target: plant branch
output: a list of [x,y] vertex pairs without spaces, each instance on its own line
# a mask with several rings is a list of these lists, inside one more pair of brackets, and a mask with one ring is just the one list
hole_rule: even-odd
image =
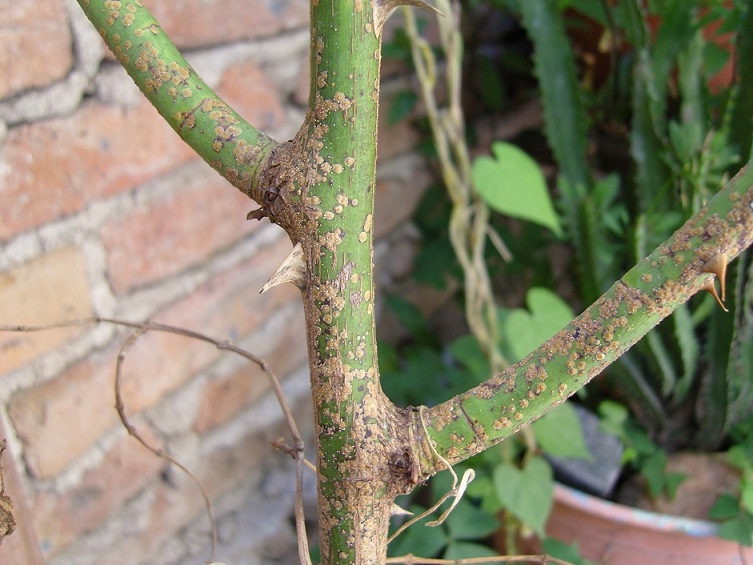
[[[435,407],[413,413],[415,430],[422,430],[421,412],[429,430],[428,438],[437,452],[453,464],[466,459],[509,436],[562,402],[596,376],[677,307],[700,290],[707,290],[716,296],[715,278],[722,279],[725,265],[753,242],[753,168],[746,166],[697,214],[664,243],[615,283],[606,293],[562,330],[518,363],[476,387]],[[430,446],[422,446],[422,478],[441,470],[445,465],[432,456]]]
[[233,110],[197,75],[140,0],[124,0],[120,2],[108,2],[104,0],[78,0],[79,4],[117,59],[147,98],[181,138],[209,164],[237,188],[259,203],[263,202],[260,183],[260,173],[268,156],[278,143],[248,123]]

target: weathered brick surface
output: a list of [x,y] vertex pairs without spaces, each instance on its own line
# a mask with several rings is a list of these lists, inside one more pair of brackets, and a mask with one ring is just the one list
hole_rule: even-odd
[[181,0],[180,9],[175,9],[175,2],[171,0],[153,0],[149,5],[150,10],[174,42],[181,48],[207,46],[247,39],[257,38],[275,35],[282,31],[301,27],[308,24],[309,16],[308,3],[298,0],[255,0],[252,4],[245,0]]
[[[10,271],[0,274],[0,323],[29,325],[44,324],[85,317],[91,314],[90,292],[84,255],[78,248],[66,247]],[[80,328],[72,327],[37,333],[0,333],[0,376],[56,348],[81,332]]]
[[[252,331],[278,307],[292,300],[299,300],[297,290],[291,285],[284,285],[262,295],[258,295],[258,290],[288,253],[291,244],[281,237],[276,244],[262,250],[251,260],[231,271],[217,277],[186,298],[153,316],[153,320],[203,332],[221,339],[236,340]],[[124,399],[131,411],[139,411],[153,405],[168,392],[182,385],[198,370],[215,360],[223,353],[213,346],[188,340],[180,336],[154,332],[143,337],[130,350],[123,368],[122,382]]]
[[[244,410],[249,408],[262,394],[269,390],[271,386],[269,377],[259,368],[249,363],[227,377],[207,380],[201,395],[201,402],[194,425],[194,430],[201,435],[224,424]],[[278,377],[282,378],[305,363],[307,356],[302,308],[295,317],[287,322],[284,333],[276,337],[277,341],[271,352],[263,354],[263,358]]]
[[7,97],[29,88],[45,86],[65,76],[71,68],[73,62],[72,41],[64,0],[17,0],[2,3],[2,25],[0,25],[0,99]]
[[[155,481],[166,464],[163,460],[147,450],[132,437],[124,436],[117,441],[105,454],[97,466],[84,473],[80,482],[65,492],[42,492],[34,498],[32,508],[35,529],[46,556],[52,556],[78,537],[95,529],[126,501],[150,483]],[[160,444],[143,422],[138,422],[137,427],[141,436],[152,445],[159,448]]]
[[259,227],[260,223],[246,221],[246,212],[257,206],[206,165],[199,164],[188,175],[172,176],[168,182],[175,185],[174,191],[162,198],[139,207],[103,227],[102,238],[108,254],[108,274],[111,285],[117,294],[124,294],[135,287],[148,284],[201,262],[208,256],[247,235]]
[[0,148],[0,205],[0,241],[23,231],[78,211],[97,199],[128,190],[140,183],[164,173],[195,156],[159,116],[152,106],[145,101],[137,107],[125,109],[113,106],[88,105],[72,116],[23,126],[11,129]]
[[262,131],[269,131],[279,127],[285,121],[285,114],[279,94],[273,87],[267,74],[252,60],[246,60],[229,68],[223,73],[217,90],[221,97],[246,120]]
[[77,364],[52,381],[17,393],[9,403],[9,415],[25,447],[24,454],[29,471],[39,478],[49,478],[54,476],[82,454],[106,431],[113,427],[118,420],[114,407],[114,364],[118,349],[113,349]]

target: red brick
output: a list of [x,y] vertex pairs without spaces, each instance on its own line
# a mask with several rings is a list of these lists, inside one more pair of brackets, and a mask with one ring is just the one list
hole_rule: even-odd
[[[147,450],[131,437],[123,437],[110,448],[98,465],[85,473],[81,481],[66,492],[42,492],[33,500],[32,509],[37,535],[49,558],[57,553],[72,541],[84,534],[94,530],[129,499],[158,477],[165,464],[163,460]],[[137,428],[141,436],[152,445],[159,448],[158,441],[143,423],[138,423]]]
[[66,370],[54,380],[20,392],[12,397],[9,404],[9,415],[24,446],[24,453],[28,468],[32,475],[42,478],[53,477],[92,446],[101,435],[117,424],[118,419],[114,404],[114,371],[118,348],[114,347]]
[[161,174],[192,158],[194,154],[162,119],[148,102],[144,101],[138,107],[125,109],[113,106],[90,105],[69,117],[46,121],[10,129],[0,152],[0,199],[4,204],[0,208],[0,240],[80,210],[93,200],[128,190],[150,178]]
[[0,28],[0,99],[31,88],[44,86],[64,77],[70,71],[73,61],[71,35],[65,4],[62,0],[18,0],[2,3],[3,22]]
[[175,183],[181,183],[174,192],[152,203],[146,208],[138,208],[114,222],[105,225],[102,230],[102,239],[108,253],[108,273],[112,288],[118,294],[123,294],[134,288],[160,279],[206,260],[207,256],[245,236],[259,227],[260,223],[246,220],[246,213],[257,206],[213,171],[207,166],[198,170],[187,179],[176,177]]
[[260,67],[252,60],[246,60],[227,69],[222,76],[217,90],[219,94],[227,103],[250,123],[262,131],[267,131],[280,126],[284,123],[286,117],[280,96],[274,84]]
[[[49,478],[57,474],[92,446],[100,436],[118,423],[114,405],[114,370],[120,339],[115,346],[73,366],[53,380],[15,394],[9,402],[9,415],[24,446],[24,454],[31,473],[36,477]],[[156,320],[204,332],[219,338],[238,338],[248,334],[279,306],[297,298],[298,291],[291,285],[277,287],[260,296],[257,291],[285,255],[291,245],[281,237],[278,243],[263,250],[251,260],[232,271],[217,277],[199,289],[192,296],[174,304],[155,316]],[[129,352],[123,366],[122,391],[127,413],[133,414],[159,401],[163,396],[191,379],[195,371],[216,359],[222,353],[215,347],[170,334],[155,332],[142,337]],[[288,340],[287,336],[274,342]],[[302,324],[297,330],[303,332]]]
[[181,48],[213,45],[232,42],[238,40],[272,36],[284,30],[289,30],[308,25],[309,19],[309,3],[299,1],[257,0],[250,2],[246,0],[181,0],[180,9],[176,9],[174,0],[154,0],[148,4],[151,11],[174,42]]
[[[286,238],[280,238],[277,243],[259,251],[253,258],[234,270],[215,278],[185,299],[172,305],[152,318],[157,321],[202,332],[217,338],[237,340],[254,330],[278,307],[292,300],[298,300],[299,292],[291,285],[279,286],[260,296],[258,290],[284,258],[291,248]],[[130,351],[123,368],[123,395],[130,412],[136,412],[153,405],[167,393],[181,386],[198,370],[215,360],[221,352],[213,346],[193,341],[175,335],[155,332],[142,337]]]
[[[271,388],[270,380],[267,374],[254,365],[247,364],[228,377],[208,381],[201,396],[201,403],[194,426],[196,432],[202,434],[229,421],[244,410],[249,409],[262,394]],[[279,336],[274,350],[262,356],[278,378],[282,379],[304,363],[307,357],[303,316],[302,310],[286,326],[284,335]]]
[[[19,324],[26,325],[45,324],[91,316],[90,292],[86,269],[85,258],[78,248],[67,247],[49,254],[20,267],[0,274],[0,322],[4,324]],[[83,331],[79,326],[39,332],[29,333],[0,332],[0,381],[3,373],[10,371],[56,348]]]

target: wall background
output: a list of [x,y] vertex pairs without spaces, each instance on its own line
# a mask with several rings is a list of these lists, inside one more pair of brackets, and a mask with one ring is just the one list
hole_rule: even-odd
[[[285,233],[267,222],[248,222],[244,216],[255,206],[196,157],[149,106],[110,55],[74,0],[18,0],[3,7],[4,24],[0,28],[0,324],[41,324],[93,315],[170,323],[233,341],[266,359],[282,379],[303,431],[310,437],[311,427],[302,309],[296,288],[279,286],[261,296],[256,293],[291,249]],[[122,429],[114,409],[113,377],[117,352],[129,332],[102,324],[30,334],[0,333],[0,417],[9,445],[6,464],[16,467],[30,516],[19,527],[35,533],[45,564],[202,564],[208,555],[209,530],[200,495],[190,480],[143,449]],[[231,565],[297,562],[291,521],[294,486],[291,460],[271,448],[270,442],[286,432],[262,371],[211,347],[174,336],[148,334],[130,352],[124,367],[123,388],[127,410],[141,433],[163,447],[200,477],[215,504],[220,536],[217,559]],[[241,114],[279,140],[291,138],[303,118],[308,86],[308,3],[304,0],[152,0],[147,3],[199,73]],[[429,179],[418,157],[410,152],[417,138],[404,122],[392,128],[382,118],[376,223],[378,271],[382,287],[407,275],[415,235],[407,220]],[[388,98],[405,80],[395,68],[386,68],[383,97]]]

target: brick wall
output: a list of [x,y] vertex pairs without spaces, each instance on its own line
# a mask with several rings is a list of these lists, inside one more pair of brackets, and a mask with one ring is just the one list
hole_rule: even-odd
[[[311,429],[301,298],[292,286],[256,293],[291,248],[285,233],[269,223],[244,220],[253,205],[199,160],[158,117],[106,51],[73,0],[18,0],[5,7],[0,34],[0,324],[40,324],[95,315],[137,320],[150,319],[194,329],[235,342],[266,358],[281,378],[307,435]],[[191,481],[139,446],[119,424],[114,407],[113,378],[116,356],[128,332],[110,325],[72,327],[32,334],[0,333],[0,414],[31,517],[19,526],[36,534],[46,564],[203,563],[210,545],[201,496]],[[142,434],[186,464],[205,484],[219,514],[220,559],[231,564],[295,563],[291,516],[293,489],[290,461],[270,448],[270,441],[284,434],[279,411],[261,371],[212,347],[167,334],[147,334],[129,351],[122,376],[125,405]],[[150,0],[149,5],[201,75],[244,116],[280,141],[293,135],[302,119],[307,89],[308,6],[306,0]],[[410,243],[410,228],[404,225],[427,180],[410,151],[416,137],[405,124],[391,128],[382,124],[376,226],[381,281],[403,268],[388,261]]]

